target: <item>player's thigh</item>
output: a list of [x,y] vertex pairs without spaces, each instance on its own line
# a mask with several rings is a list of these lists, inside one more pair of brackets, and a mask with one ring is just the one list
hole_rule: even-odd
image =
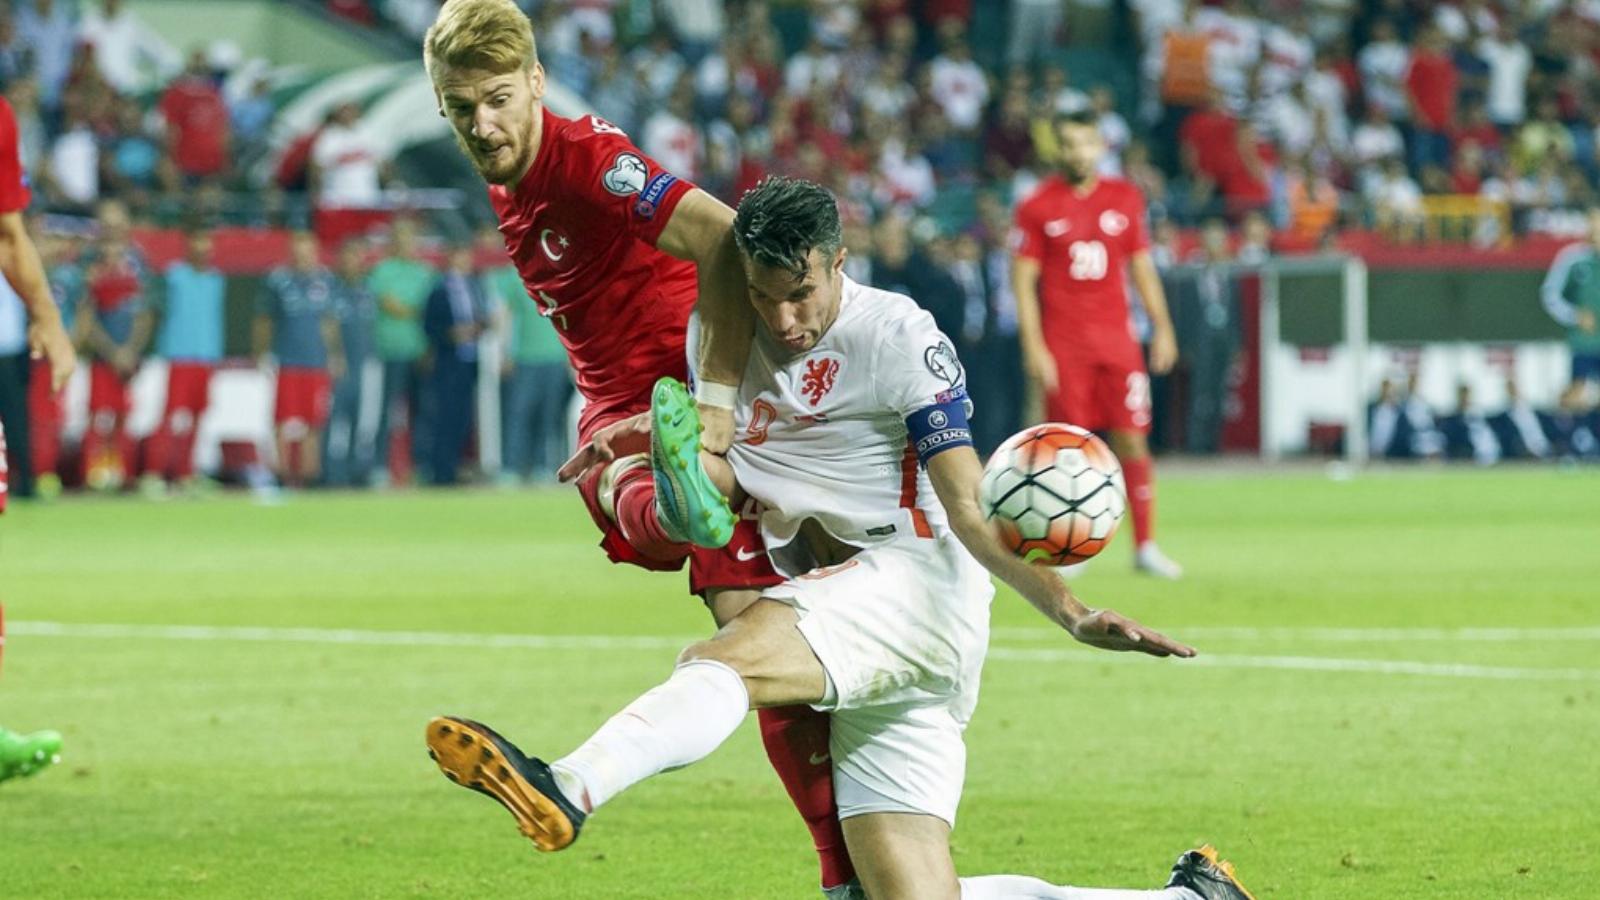
[[1069,423],[1092,430],[1098,430],[1101,416],[1096,401],[1096,368],[1085,364],[1062,361],[1058,363],[1058,389],[1044,398],[1046,418],[1051,421]]
[[715,625],[719,629],[727,625],[760,599],[760,589],[730,588],[712,588],[705,591],[705,603],[714,620]]
[[936,817],[907,813],[876,813],[844,819],[841,823],[848,851],[868,896],[875,900],[959,900],[960,887],[949,848],[949,825]]
[[767,599],[759,599],[721,628],[711,639],[691,645],[680,656],[680,661],[713,660],[725,664],[741,675],[748,690],[752,707],[759,708],[803,703],[812,704],[823,702],[827,681],[822,664],[798,629],[798,615],[790,605]]
[[1144,435],[1148,433],[1152,420],[1152,408],[1150,379],[1142,364],[1106,364],[1095,369],[1093,403],[1097,410],[1097,425],[1092,429],[1114,432],[1130,432]]

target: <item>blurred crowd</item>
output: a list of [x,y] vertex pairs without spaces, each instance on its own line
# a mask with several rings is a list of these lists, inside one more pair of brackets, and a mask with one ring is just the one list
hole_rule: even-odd
[[[288,263],[252,281],[250,363],[225,358],[225,299],[232,280],[216,266],[212,230],[199,224],[186,229],[184,256],[155,272],[130,240],[128,210],[117,200],[99,204],[93,238],[44,231],[40,242],[53,290],[89,375],[86,410],[66,409],[69,394],[51,394],[44,362],[27,360],[19,306],[0,295],[0,409],[10,441],[12,495],[53,495],[68,486],[113,491],[137,487],[150,496],[207,491],[221,475],[269,493],[280,487],[359,487],[409,483],[446,485],[485,476],[483,436],[499,435],[497,477],[506,484],[550,481],[566,454],[572,386],[564,351],[553,326],[527,295],[491,227],[468,240],[426,245],[409,217],[393,221],[381,240],[351,239],[331,247],[303,228],[290,234]],[[258,372],[272,397],[273,441],[224,442],[217,470],[197,474],[195,442],[203,419],[218,400],[212,384],[220,372]],[[157,358],[165,369],[157,427],[137,436],[129,428],[138,374]],[[495,429],[483,429],[477,419],[486,410],[497,416]],[[486,388],[499,402],[480,403]]]
[[[1242,353],[1237,288],[1220,269],[1322,244],[1343,227],[1375,227],[1400,240],[1418,236],[1434,199],[1487,198],[1510,212],[1492,237],[1594,201],[1600,170],[1600,3],[1563,0],[770,0],[524,0],[550,77],[623,129],[665,166],[731,202],[768,172],[825,183],[841,198],[852,277],[916,297],[957,343],[971,373],[979,444],[991,447],[1021,424],[1023,392],[1006,242],[1013,205],[1054,167],[1056,113],[1093,109],[1109,147],[1104,173],[1132,179],[1149,199],[1156,256],[1172,296],[1184,363],[1164,400],[1158,384],[1157,444],[1205,453],[1217,450],[1226,388]],[[359,126],[361,107],[343,103],[287,147],[267,148],[277,110],[269,71],[224,41],[182,55],[166,47],[121,0],[14,0],[0,11],[0,86],[15,108],[40,211],[99,220],[80,234],[47,236],[53,283],[92,362],[89,427],[74,471],[59,458],[60,411],[35,403],[38,471],[94,485],[186,483],[195,375],[169,385],[168,409],[152,446],[128,446],[119,399],[146,356],[216,365],[223,352],[208,298],[225,296],[228,280],[206,259],[205,234],[215,224],[317,226],[293,240],[293,259],[264,282],[252,349],[291,385],[288,418],[263,456],[289,484],[455,479],[478,433],[442,398],[503,376],[503,451],[512,479],[549,476],[570,390],[557,340],[504,268],[482,266],[496,251],[416,250],[418,224],[379,209],[396,169]],[[360,27],[419,42],[438,0],[326,0],[327,11]],[[132,225],[192,222],[190,257],[163,272],[150,272],[129,236]],[[299,369],[324,373],[331,407],[300,409]],[[1199,249],[1181,254],[1177,228],[1197,229]],[[476,354],[491,346],[507,363],[490,373]],[[0,313],[0,357],[13,352]]]
[[[1267,214],[1276,231],[1313,246],[1340,225],[1378,227],[1401,239],[1419,236],[1429,196],[1485,198],[1503,204],[1513,227],[1525,228],[1545,212],[1583,206],[1596,196],[1600,102],[1595,76],[1600,56],[1600,4],[1567,0],[1018,0],[981,4],[969,0],[527,0],[548,70],[672,167],[731,199],[769,169],[825,180],[869,219],[887,212],[931,215],[956,230],[978,222],[971,193],[994,190],[1005,203],[1022,194],[1055,154],[1054,137],[1044,123],[1059,110],[1093,108],[1114,151],[1105,167],[1139,182],[1157,213],[1189,226],[1218,213],[1236,222],[1253,209]],[[329,0],[332,9],[420,39],[438,0]]]
[[1454,409],[1433,410],[1417,393],[1417,375],[1386,378],[1375,401],[1369,408],[1369,448],[1372,458],[1398,460],[1462,460],[1485,466],[1508,460],[1547,460],[1591,463],[1600,461],[1600,414],[1594,382],[1572,381],[1552,408],[1542,408],[1527,401],[1512,378],[1505,383],[1506,400],[1502,409],[1486,409],[1475,401],[1471,385],[1458,385]]

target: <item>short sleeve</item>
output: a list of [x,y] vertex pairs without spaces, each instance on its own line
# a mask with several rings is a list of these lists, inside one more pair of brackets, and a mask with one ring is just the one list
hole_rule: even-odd
[[31,201],[31,194],[22,169],[20,154],[19,133],[12,107],[6,99],[0,96],[0,214],[25,210]]
[[603,213],[603,217],[644,242],[654,245],[681,199],[696,186],[667,171],[637,147],[621,130],[591,114],[570,123],[573,150],[566,175],[586,199]]
[[889,326],[883,339],[882,352],[875,355],[874,374],[878,402],[902,417],[929,405],[947,401],[958,392],[965,393],[965,373],[951,342],[937,327],[930,313],[919,309]]
[[1017,209],[1009,242],[1014,256],[1042,262],[1045,238],[1034,211],[1034,204],[1024,203]]

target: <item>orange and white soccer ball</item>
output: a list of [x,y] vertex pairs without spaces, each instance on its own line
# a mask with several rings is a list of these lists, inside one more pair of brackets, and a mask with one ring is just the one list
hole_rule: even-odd
[[1029,562],[1060,567],[1084,561],[1099,553],[1112,540],[1127,509],[1126,492],[1120,464],[1107,445],[1091,432],[1069,424],[1045,423],[1022,431],[1004,442],[987,462],[979,494],[985,512],[1006,548]]

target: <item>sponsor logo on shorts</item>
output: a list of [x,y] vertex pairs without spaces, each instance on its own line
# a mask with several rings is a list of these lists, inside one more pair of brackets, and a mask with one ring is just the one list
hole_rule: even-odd
[[822,765],[830,761],[830,753],[824,753],[818,754],[813,752],[809,757],[809,763],[814,766]]
[[631,152],[622,152],[617,155],[612,166],[602,177],[602,183],[607,191],[617,196],[628,197],[639,193],[643,190],[648,174],[648,168],[641,157]]
[[634,214],[645,220],[653,219],[658,210],[661,199],[669,188],[678,180],[676,176],[663,172],[652,178],[644,188],[634,206]]
[[735,556],[738,561],[743,562],[748,562],[756,559],[762,554],[758,551],[752,551],[744,547],[740,547],[735,550]]

